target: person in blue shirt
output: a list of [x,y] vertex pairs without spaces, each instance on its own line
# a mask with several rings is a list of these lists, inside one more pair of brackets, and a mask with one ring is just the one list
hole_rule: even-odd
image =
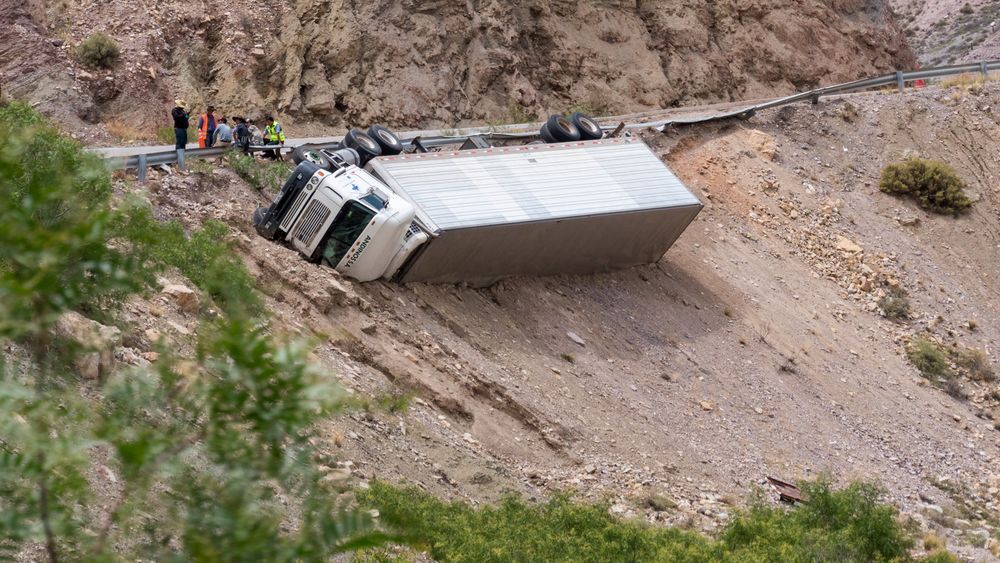
[[215,131],[215,137],[213,141],[213,146],[227,147],[231,145],[233,141],[233,133],[231,128],[228,123],[227,118],[221,117]]

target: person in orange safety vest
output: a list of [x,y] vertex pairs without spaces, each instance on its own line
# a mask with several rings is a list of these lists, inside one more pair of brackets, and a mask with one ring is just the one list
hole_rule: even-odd
[[209,105],[206,113],[199,117],[197,129],[197,136],[199,148],[209,148],[213,146],[216,126],[216,119],[214,115],[214,107]]

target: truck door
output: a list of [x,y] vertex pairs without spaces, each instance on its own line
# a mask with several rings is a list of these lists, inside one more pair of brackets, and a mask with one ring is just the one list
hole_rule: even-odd
[[375,211],[356,201],[350,201],[344,205],[328,232],[328,239],[322,247],[321,261],[334,268],[344,259],[348,252],[371,221],[375,215]]

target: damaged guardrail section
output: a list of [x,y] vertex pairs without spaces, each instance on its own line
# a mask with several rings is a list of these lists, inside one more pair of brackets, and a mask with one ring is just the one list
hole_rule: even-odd
[[[945,66],[913,71],[899,71],[876,77],[823,87],[716,114],[651,121],[639,121],[603,126],[604,130],[653,128],[662,131],[678,125],[692,125],[735,118],[749,118],[759,111],[805,101],[816,103],[823,97],[894,85],[903,93],[907,84],[915,81],[974,73],[988,76],[990,72],[1000,70],[1000,61],[985,61],[973,63]],[[491,128],[475,128],[462,135],[447,135],[440,131],[413,131],[401,134],[401,140],[408,149],[416,139],[424,147],[435,147],[464,141],[475,134],[489,140],[522,140],[537,137],[537,124],[519,124],[508,126],[510,132],[498,132]],[[220,148],[155,151],[127,156],[105,156],[105,162],[110,169],[136,169],[140,181],[144,181],[148,167],[166,164],[184,164],[185,158],[211,158],[223,155],[226,149]],[[328,137],[315,140],[290,140],[283,146],[254,146],[249,149],[254,152],[276,150],[280,152],[290,150],[302,144],[309,144],[318,148],[328,148],[338,146],[343,137]],[[97,148],[92,151],[104,155],[103,149]]]

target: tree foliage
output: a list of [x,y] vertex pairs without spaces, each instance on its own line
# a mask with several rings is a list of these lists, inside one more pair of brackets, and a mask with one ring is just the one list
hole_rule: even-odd
[[[34,352],[0,361],[0,559],[23,557],[42,548],[50,559],[238,561],[325,561],[335,553],[384,542],[368,513],[344,510],[340,489],[323,477],[334,463],[315,448],[314,422],[342,407],[342,390],[329,375],[318,372],[307,360],[308,346],[274,338],[260,319],[260,303],[249,276],[226,242],[226,227],[212,222],[188,237],[177,223],[157,223],[145,208],[130,204],[113,209],[108,172],[24,105],[0,106],[0,126],[9,133],[0,142],[0,221],[0,338],[15,346],[35,342]],[[149,286],[158,270],[176,266],[219,303],[224,314],[202,321],[195,361],[184,360],[163,348],[160,361],[147,368],[122,370],[101,383],[84,383],[63,363],[38,361],[60,345],[43,337],[56,318],[67,310],[97,311]]]

